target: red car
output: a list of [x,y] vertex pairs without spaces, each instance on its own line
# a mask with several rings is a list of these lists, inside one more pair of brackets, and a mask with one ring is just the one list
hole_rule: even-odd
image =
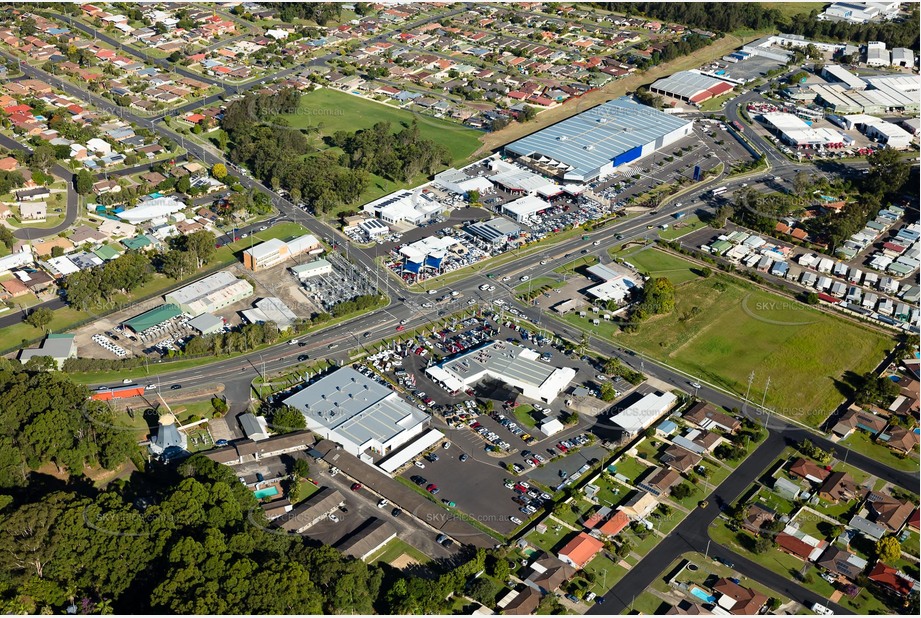
[[357,491],[363,488],[361,484],[356,482],[351,485],[351,490],[353,491]]
[[397,332],[402,331],[406,328],[405,327],[404,325],[398,325],[396,328],[396,330]]
[[426,488],[427,491],[432,492],[437,489],[437,485],[433,484],[429,484]]

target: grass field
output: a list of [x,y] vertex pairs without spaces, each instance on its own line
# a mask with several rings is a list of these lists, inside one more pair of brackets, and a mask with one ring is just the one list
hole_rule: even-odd
[[380,562],[390,564],[402,555],[406,554],[421,564],[425,564],[431,560],[419,550],[398,538],[394,538],[385,545],[377,554],[370,556],[367,562],[372,564]]
[[562,274],[573,274],[578,269],[582,267],[592,266],[598,263],[598,257],[594,255],[586,255],[588,256],[583,256],[571,262],[569,262],[555,269],[553,271]]
[[856,431],[839,443],[854,451],[861,453],[895,469],[908,471],[917,470],[919,465],[918,456],[916,452],[904,457],[900,457],[892,450],[884,445],[875,442],[865,433],[861,431]]
[[533,292],[547,286],[554,288],[561,287],[564,283],[550,277],[538,277],[522,283],[515,287],[515,292],[518,294],[527,293],[529,290]]
[[410,124],[414,117],[418,123],[422,137],[434,140],[443,145],[449,150],[455,164],[465,161],[479,148],[481,132],[464,127],[456,123],[416,114],[400,109],[396,109],[364,98],[328,88],[324,88],[302,96],[298,112],[282,115],[292,127],[301,128],[319,125],[321,136],[327,136],[341,130],[350,132],[371,127],[378,122],[390,122],[394,131],[399,131],[404,124]]
[[[778,413],[813,427],[818,426],[843,398],[836,385],[846,371],[851,371],[861,374],[873,368],[893,343],[890,338],[755,287],[737,279],[718,275],[704,279],[693,273],[694,265],[680,258],[655,250],[643,250],[627,257],[627,261],[653,276],[666,276],[677,285],[676,308],[672,313],[651,318],[642,324],[636,334],[618,333],[616,325],[603,323],[596,327],[596,335],[617,339],[619,343],[684,371],[699,380],[717,385],[736,393],[746,393],[749,374],[755,372],[750,397],[760,402],[768,377],[772,383],[766,394],[767,405]],[[574,314],[565,317],[566,321],[590,331],[594,328],[585,320]]]
[[781,15],[789,20],[792,16],[802,13],[808,14],[813,10],[821,11],[829,3],[817,2],[759,2],[758,4],[770,9],[775,9],[779,11]]
[[671,227],[667,230],[663,230],[659,231],[659,237],[666,240],[673,240],[705,226],[706,224],[695,215],[691,215],[681,219],[679,223]]

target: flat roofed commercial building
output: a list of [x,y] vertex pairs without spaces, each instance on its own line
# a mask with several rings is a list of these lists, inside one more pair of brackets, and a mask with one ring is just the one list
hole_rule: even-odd
[[219,332],[223,329],[224,324],[223,319],[210,313],[204,313],[188,321],[189,326],[194,329],[200,332],[201,335],[207,335]]
[[77,354],[77,348],[74,336],[65,334],[49,334],[38,349],[23,349],[20,353],[19,360],[24,364],[33,358],[40,357],[51,357],[59,368],[63,365],[64,361],[69,358],[76,358]]
[[292,273],[301,280],[307,279],[313,277],[331,274],[333,269],[331,263],[324,259],[318,259],[313,261],[298,265],[291,268]]
[[405,444],[425,430],[429,423],[429,416],[415,409],[390,389],[367,377],[350,367],[345,367],[311,384],[299,392],[285,399],[283,403],[301,411],[307,421],[307,428],[325,438],[341,444],[345,450],[367,462],[371,462],[373,458],[367,451],[379,455],[386,455]]
[[620,166],[636,161],[692,133],[692,122],[666,114],[624,97],[606,103],[541,130],[505,146],[505,153],[524,159],[542,161],[542,168],[554,166],[559,170],[556,176],[566,181],[581,182],[588,181],[610,173]]
[[500,245],[506,243],[507,241],[520,235],[521,231],[520,226],[504,218],[497,217],[490,220],[478,222],[467,226],[466,230],[489,243]]
[[365,560],[377,551],[381,549],[384,545],[397,536],[397,530],[392,524],[372,516],[364,527],[354,533],[336,547],[344,554],[361,560]]
[[718,79],[692,71],[680,71],[670,76],[656,81],[650,87],[651,92],[675,99],[691,103],[701,103],[712,98],[717,97],[732,91],[733,85]]
[[273,520],[273,524],[290,533],[300,533],[326,517],[345,503],[345,497],[337,490],[324,487],[292,510]]
[[124,322],[123,326],[128,327],[136,333],[141,333],[148,329],[159,325],[169,320],[182,315],[182,311],[176,304],[168,303],[154,308],[130,319]]
[[244,251],[243,256],[243,262],[245,267],[251,270],[256,271],[273,267],[289,259],[305,253],[321,250],[321,246],[316,237],[311,234],[307,234],[289,241],[283,241],[279,239],[271,239]]
[[671,408],[677,400],[676,396],[671,392],[664,393],[651,393],[644,396],[638,401],[626,408],[611,416],[610,420],[622,429],[627,434],[634,435],[648,428],[659,417]]
[[253,309],[245,310],[242,313],[245,319],[252,324],[273,322],[279,330],[288,330],[298,319],[296,314],[280,299],[276,297],[267,297],[256,302]]
[[249,282],[237,278],[231,273],[227,271],[220,271],[196,282],[167,294],[164,298],[166,302],[176,305],[185,313],[193,317],[206,313],[213,313],[223,308],[253,295],[253,287]]
[[568,367],[558,368],[538,360],[538,354],[534,351],[523,347],[500,341],[494,341],[484,346],[461,355],[449,361],[428,368],[425,373],[452,391],[463,390],[487,377],[500,381],[514,388],[521,390],[525,397],[550,403],[565,389],[576,375],[576,370]]

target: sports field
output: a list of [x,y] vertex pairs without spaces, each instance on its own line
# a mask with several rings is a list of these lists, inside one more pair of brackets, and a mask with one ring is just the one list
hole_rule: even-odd
[[[627,256],[626,260],[651,276],[667,276],[677,285],[676,310],[668,315],[656,316],[644,322],[635,334],[619,333],[614,325],[597,331],[597,335],[612,337],[620,344],[665,362],[695,377],[743,395],[746,391],[749,375],[754,372],[750,398],[760,403],[768,377],[772,380],[766,396],[767,405],[778,413],[814,427],[821,423],[844,398],[835,385],[846,371],[862,373],[875,367],[894,343],[888,337],[781,296],[764,291],[743,281],[717,274],[704,279],[695,272],[696,266],[678,257],[651,248]],[[591,330],[585,319],[570,314],[566,321]]]
[[419,125],[421,135],[444,145],[451,153],[454,165],[463,162],[481,145],[479,139],[483,133],[456,123],[414,113],[337,90],[324,88],[302,95],[297,113],[283,115],[292,127],[301,128],[312,126],[319,126],[321,136],[327,136],[341,130],[351,132],[372,127],[377,122],[390,122],[395,132],[401,130],[404,124],[410,124],[414,117]]

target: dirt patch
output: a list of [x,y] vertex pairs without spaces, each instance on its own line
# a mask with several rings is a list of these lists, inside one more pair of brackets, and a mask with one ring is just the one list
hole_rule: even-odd
[[410,566],[419,564],[419,562],[407,554],[404,553],[399,556],[391,561],[390,564],[393,567],[400,570]]

